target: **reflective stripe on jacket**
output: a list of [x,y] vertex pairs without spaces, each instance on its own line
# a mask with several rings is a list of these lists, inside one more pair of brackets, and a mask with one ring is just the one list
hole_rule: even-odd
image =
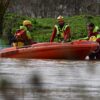
[[99,28],[100,27],[96,26],[95,27],[93,31],[93,33],[97,32]]
[[69,25],[65,25],[61,28],[57,25],[55,25],[55,27],[57,31],[57,35],[58,35],[62,38],[64,38],[64,31],[65,31],[68,26],[69,28]]
[[97,36],[96,37],[97,39],[100,38],[100,32],[98,32],[99,28],[100,27],[96,26],[93,32],[97,32]]

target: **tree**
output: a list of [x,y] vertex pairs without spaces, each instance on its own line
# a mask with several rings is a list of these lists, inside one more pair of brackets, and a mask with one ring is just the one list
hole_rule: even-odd
[[10,0],[0,0],[0,36],[2,36],[3,32],[3,28],[4,16],[10,2]]

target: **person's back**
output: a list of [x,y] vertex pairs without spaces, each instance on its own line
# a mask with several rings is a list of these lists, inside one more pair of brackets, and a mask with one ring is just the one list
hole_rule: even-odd
[[17,31],[14,36],[15,36],[15,43],[14,41],[13,46],[17,46],[20,47],[26,45],[31,45],[32,43],[32,38],[30,33],[28,29],[30,29],[32,27],[32,23],[28,20],[24,20],[26,21],[23,21],[23,26],[20,26],[20,29],[18,30]]

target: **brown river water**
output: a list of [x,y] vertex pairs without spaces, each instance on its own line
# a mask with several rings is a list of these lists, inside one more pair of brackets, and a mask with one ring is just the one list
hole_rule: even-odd
[[100,100],[100,62],[98,61],[89,61],[87,60],[83,61],[79,61],[59,60],[51,60],[23,59],[0,59],[0,100]]

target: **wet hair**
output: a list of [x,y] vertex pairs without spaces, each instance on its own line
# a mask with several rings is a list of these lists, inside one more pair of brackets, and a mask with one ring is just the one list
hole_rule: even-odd
[[96,26],[92,23],[90,23],[89,22],[88,27],[94,27]]

